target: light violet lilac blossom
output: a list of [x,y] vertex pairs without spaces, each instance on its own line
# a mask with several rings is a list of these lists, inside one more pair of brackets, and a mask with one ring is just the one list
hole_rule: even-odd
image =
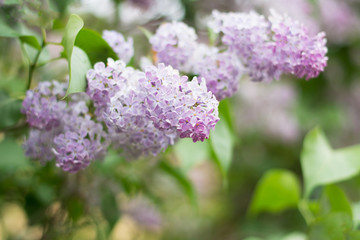
[[220,52],[219,49],[202,44],[198,44],[198,46],[193,55],[193,59],[189,62],[192,63],[192,72],[196,74],[205,79],[208,90],[212,92],[216,97],[219,101],[225,98],[230,97],[237,91],[239,83],[241,77],[245,71],[243,66],[238,57],[234,54],[228,51],[224,52]]
[[[104,64],[99,63],[95,65],[94,69],[88,72],[88,94],[94,102],[95,107],[103,109],[100,118],[106,123],[112,139],[118,139],[113,144],[128,150],[131,156],[135,153],[142,155],[156,154],[175,142],[177,137],[183,138],[187,137],[192,138],[194,142],[208,138],[210,129],[213,129],[218,120],[218,102],[212,93],[207,90],[205,81],[195,78],[189,82],[186,76],[180,76],[179,72],[170,66],[167,67],[163,64],[147,67],[144,72],[125,67],[123,62],[109,59],[107,68]],[[97,92],[104,93],[105,98],[101,97]],[[112,92],[109,88],[118,89]]]
[[160,63],[165,63],[166,65],[170,65],[175,68],[181,70],[187,65],[190,58],[191,57],[196,46],[196,42],[197,36],[194,29],[181,22],[174,21],[171,23],[165,23],[161,25],[157,30],[155,34],[150,38],[150,42],[152,46],[152,49],[156,52],[157,62]]
[[126,63],[130,61],[134,54],[133,41],[133,39],[129,37],[127,40],[125,38],[121,33],[116,31],[104,30],[102,34],[102,36],[106,42],[107,42],[117,55],[117,56]]
[[223,34],[222,41],[229,49],[237,54],[247,68],[249,76],[255,81],[270,81],[273,79],[278,79],[283,74],[292,74],[300,78],[305,77],[308,79],[317,77],[319,73],[323,71],[327,63],[327,52],[325,34],[322,32],[312,37],[305,26],[285,16],[280,15],[273,11],[271,15],[268,19],[254,12],[246,13],[222,13],[214,11],[212,20],[209,25],[215,32]]
[[58,100],[65,94],[65,88],[66,84],[60,83],[56,81],[39,83],[37,88],[28,91],[23,104],[22,112],[26,115],[30,127],[30,133],[28,138],[24,143],[25,154],[31,158],[38,159],[43,163],[56,158],[56,165],[66,171],[71,172],[76,172],[88,166],[92,161],[103,158],[106,152],[107,144],[103,141],[104,137],[104,133],[101,125],[91,120],[86,103],[86,95],[80,94],[75,94],[70,97],[68,105],[65,101]]
[[155,127],[166,130],[176,129],[181,138],[192,138],[194,142],[199,141],[204,141],[204,139],[209,137],[210,130],[214,128],[219,119],[218,116],[218,102],[213,94],[207,90],[205,79],[194,77],[190,82],[186,76],[180,76],[179,72],[171,67],[160,64],[156,67],[150,67],[145,70],[145,74],[146,78],[140,80],[141,86],[146,94],[145,102],[146,114],[154,123]]

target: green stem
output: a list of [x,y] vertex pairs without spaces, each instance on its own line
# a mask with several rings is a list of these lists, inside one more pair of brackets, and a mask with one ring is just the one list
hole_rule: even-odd
[[50,45],[55,45],[62,46],[62,43],[54,42],[52,42],[48,41],[47,44]]
[[44,48],[45,47],[47,43],[46,42],[46,33],[45,29],[41,28],[43,40],[41,47],[40,51],[39,49],[35,57],[34,62],[30,64],[29,70],[29,74],[27,88],[25,89],[29,90],[31,85],[32,77],[41,53]]

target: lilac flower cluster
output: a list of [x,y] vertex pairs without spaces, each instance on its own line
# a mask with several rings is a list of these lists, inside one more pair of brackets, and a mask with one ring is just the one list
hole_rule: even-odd
[[210,91],[208,92],[204,81],[200,82],[195,78],[189,82],[185,76],[180,76],[179,72],[170,66],[166,67],[162,64],[157,67],[153,66],[147,67],[144,72],[128,67],[121,61],[114,61],[110,58],[107,65],[98,62],[87,74],[88,84],[88,94],[93,101],[96,108],[96,116],[105,122],[109,130],[109,136],[114,146],[124,149],[124,154],[133,157],[152,154],[156,155],[162,150],[166,149],[168,145],[174,144],[177,137],[183,138],[187,137],[192,138],[194,142],[208,138],[210,129],[213,129],[218,120],[218,102]]
[[218,120],[218,102],[212,93],[208,91],[204,79],[197,79],[195,76],[190,82],[186,76],[180,76],[178,71],[169,66],[165,67],[165,64],[159,64],[158,67],[150,67],[145,70],[145,74],[146,78],[140,79],[141,86],[146,94],[144,105],[146,108],[146,114],[154,123],[155,127],[167,130],[176,129],[181,138],[192,138],[194,142],[199,140],[202,141],[209,136],[209,131],[214,128]]
[[196,74],[205,79],[208,90],[214,94],[219,101],[225,98],[230,97],[237,91],[239,79],[240,79],[244,72],[244,68],[241,62],[238,57],[234,54],[229,52],[220,52],[218,48],[213,47],[211,48],[203,44],[198,44],[198,47],[194,53],[190,63],[192,63],[192,67],[191,71]]
[[56,165],[66,171],[75,172],[88,166],[93,160],[102,158],[106,151],[106,145],[102,141],[104,134],[101,125],[94,122],[90,117],[84,98],[74,95],[70,100],[67,107],[66,102],[58,100],[65,94],[66,85],[53,80],[53,82],[42,82],[33,90],[29,90],[23,103],[22,111],[26,116],[29,124],[31,128],[29,136],[24,145],[25,152],[28,157],[39,159],[43,163],[56,157]]
[[197,36],[194,29],[181,22],[177,22],[173,21],[172,23],[165,23],[160,26],[157,30],[156,34],[150,38],[150,42],[154,51],[156,51],[157,55],[157,61],[161,63],[165,63],[177,69],[182,70],[188,63],[188,61],[196,47],[196,42]]
[[[172,66],[184,72],[196,74],[205,79],[208,89],[214,93],[218,100],[231,96],[236,92],[239,80],[245,72],[255,81],[270,81],[274,79],[279,79],[282,74],[292,74],[300,78],[304,77],[308,79],[316,77],[323,71],[327,63],[327,52],[325,34],[321,32],[313,37],[304,26],[286,16],[281,16],[273,11],[268,19],[254,12],[246,13],[222,13],[214,11],[209,26],[216,33],[221,33],[223,46],[212,47],[196,42],[196,35],[193,30],[182,23],[167,23],[160,26],[156,33],[150,40],[153,49],[157,54],[157,62]],[[187,40],[178,41],[188,35]]]
[[145,116],[145,111],[142,105],[144,98],[144,93],[141,92],[139,86],[139,79],[144,77],[144,73],[125,66],[124,62],[108,59],[108,64],[100,63],[95,64],[94,69],[89,70],[87,75],[88,83],[88,88],[87,93],[93,101],[96,109],[95,113],[98,118],[106,123],[109,133],[107,137],[113,144],[114,147],[123,149],[124,155],[131,158],[136,158],[142,155],[156,155],[162,150],[166,149],[169,144],[173,144],[175,135],[156,129],[152,121]]
[[327,62],[326,52],[327,53],[325,34],[322,32],[314,36],[310,36],[306,27],[298,22],[292,20],[286,16],[282,16],[272,11],[271,15],[268,20],[263,16],[253,12],[248,14],[240,13],[221,13],[214,10],[213,15],[214,20],[210,24],[214,31],[223,34],[222,41],[230,50],[237,53],[247,67],[250,77],[255,81],[270,81],[273,79],[277,79],[283,74],[292,74],[300,78],[305,77],[308,79],[317,77],[319,73],[323,71]]
[[128,38],[126,42],[124,36],[120,33],[116,31],[104,30],[102,34],[102,36],[105,40],[110,46],[121,60],[122,60],[126,63],[128,63],[134,55],[133,40],[132,38]]

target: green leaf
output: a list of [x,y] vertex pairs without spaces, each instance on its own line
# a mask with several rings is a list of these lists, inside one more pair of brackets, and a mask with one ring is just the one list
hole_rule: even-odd
[[74,44],[86,52],[91,62],[91,64],[95,64],[97,62],[106,62],[108,57],[116,60],[119,58],[116,54],[106,41],[104,40],[100,34],[92,30],[88,29],[81,29],[77,36]]
[[333,240],[348,239],[349,234],[351,234],[352,228],[352,220],[350,216],[344,213],[338,213],[332,213],[318,219],[311,225],[309,233],[309,240],[321,240],[319,239]]
[[192,139],[186,138],[185,139],[181,139],[175,146],[174,148],[176,155],[180,162],[180,166],[183,171],[187,172],[197,165],[210,158],[209,153],[209,142],[207,141],[193,143]]
[[331,212],[342,212],[348,214],[352,219],[352,208],[344,192],[338,186],[334,185],[327,185],[324,190],[325,200],[327,200],[326,206],[323,202],[322,207],[325,208],[329,208],[327,209],[323,209],[323,210]]
[[160,169],[174,178],[184,191],[187,195],[192,205],[196,208],[197,208],[197,198],[195,190],[192,183],[191,182],[180,170],[174,167],[168,163],[164,161],[161,161],[159,165]]
[[0,18],[0,37],[6,37],[15,38],[19,38],[22,43],[25,43],[33,47],[38,50],[42,49],[41,48],[41,46],[36,36],[28,34],[29,33],[23,33],[20,31],[18,31],[7,25],[4,20]]
[[22,101],[17,99],[11,98],[5,93],[2,91],[0,91],[0,110],[2,117],[1,115],[0,122],[0,129],[14,125],[21,119],[22,115],[20,112],[21,108],[21,105]]
[[291,172],[286,170],[278,169],[274,169],[266,172],[257,184],[249,212],[251,215],[255,215],[259,213],[264,211],[273,213],[277,213],[289,208],[296,207],[300,199],[300,185],[297,176]]
[[117,203],[114,193],[112,193],[109,189],[105,188],[104,188],[101,195],[101,209],[104,217],[107,221],[109,223],[110,229],[110,230],[114,227],[120,216],[120,210]]
[[77,15],[73,14],[70,17],[65,29],[64,35],[62,41],[62,45],[64,46],[64,50],[62,55],[66,58],[68,62],[69,74],[69,86],[66,93],[65,97],[72,93],[85,91],[86,85],[86,73],[91,67],[88,57],[84,51],[79,48],[74,46],[76,38],[79,32],[82,28],[84,24],[83,20]]
[[34,36],[20,36],[19,38],[22,43],[25,43],[33,47],[38,50],[41,50],[41,46],[38,41],[36,37]]
[[228,125],[226,121],[221,118],[220,117],[220,121],[216,125],[215,130],[211,132],[210,137],[211,148],[214,154],[214,158],[215,162],[218,166],[223,177],[224,182],[226,186],[227,180],[227,172],[231,164],[233,153],[234,141],[233,136]]
[[326,138],[320,129],[316,128],[309,132],[305,138],[301,155],[301,163],[304,180],[305,190],[305,196],[309,197],[312,191],[317,187],[342,181],[353,177],[360,173],[360,145],[344,148],[337,150],[333,150],[329,144]]
[[72,93],[80,92],[84,92],[86,88],[86,75],[87,71],[91,68],[91,64],[88,58],[88,57],[84,51],[77,47],[74,47],[72,54],[71,59],[69,62],[69,86],[66,93],[65,97]]
[[19,169],[29,166],[29,163],[26,158],[24,154],[24,152],[20,145],[16,143],[13,139],[7,138],[4,139],[4,140],[0,142],[0,153],[1,157],[0,164],[0,170],[3,171],[11,172],[16,170]]
[[73,49],[76,38],[79,32],[83,27],[84,26],[84,22],[83,21],[78,15],[72,14],[69,19],[67,25],[66,25],[64,34],[62,40],[62,45],[64,46],[64,50],[65,56],[66,58],[70,59],[72,54]]

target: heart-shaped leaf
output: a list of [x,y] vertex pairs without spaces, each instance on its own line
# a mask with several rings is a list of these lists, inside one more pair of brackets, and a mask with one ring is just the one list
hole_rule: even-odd
[[316,187],[330,184],[342,181],[353,177],[360,173],[360,145],[344,148],[337,150],[333,150],[329,144],[325,136],[319,128],[315,128],[307,134],[306,138],[305,138],[301,155],[301,163],[304,180],[305,190],[305,197],[309,197],[311,193]]

